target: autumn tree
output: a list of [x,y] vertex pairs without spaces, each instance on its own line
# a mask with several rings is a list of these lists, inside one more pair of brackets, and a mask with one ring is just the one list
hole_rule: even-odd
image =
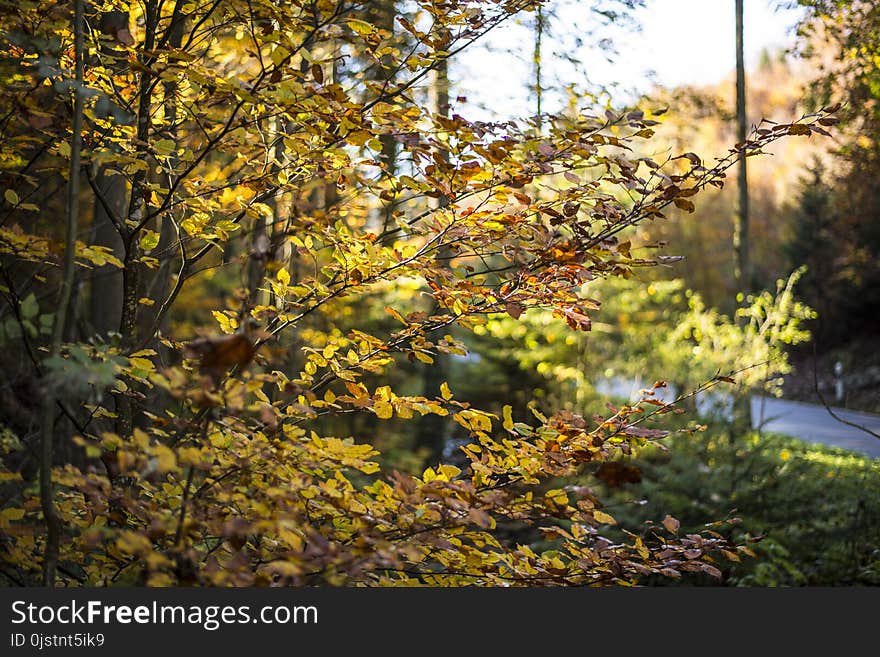
[[[655,251],[626,237],[634,225],[662,218],[667,207],[693,209],[693,196],[722,181],[738,150],[709,165],[691,152],[659,162],[632,154],[632,144],[651,138],[656,121],[649,112],[583,109],[575,117],[547,116],[541,135],[517,122],[481,123],[419,101],[424,84],[487,31],[540,5],[536,0],[417,2],[389,20],[368,1],[109,3],[89,8],[43,0],[4,7],[1,70],[5,87],[0,157],[4,204],[0,234],[4,328],[3,457],[0,532],[3,577],[16,584],[320,584],[567,585],[634,584],[645,576],[717,571],[716,560],[738,554],[714,529],[681,536],[672,517],[616,543],[601,533],[614,520],[588,488],[558,484],[562,477],[662,438],[651,399],[592,418],[554,408],[477,408],[443,381],[435,390],[406,390],[390,385],[398,371],[468,350],[455,332],[472,332],[498,313],[517,319],[530,308],[544,308],[573,331],[588,331],[597,310],[590,283],[656,264]],[[417,475],[386,469],[372,444],[384,425],[416,422],[430,416],[445,418],[468,436],[461,467],[435,462]],[[112,289],[90,284],[108,265],[121,273],[120,297],[106,302],[117,330],[106,333],[78,314],[86,295]],[[812,134],[817,116],[761,127],[742,148],[757,149],[786,134]],[[119,236],[121,251],[91,238],[105,217]],[[107,29],[95,29],[97,12],[119,12]],[[365,308],[380,308],[384,321],[367,321]],[[114,181],[114,199],[96,173]]]

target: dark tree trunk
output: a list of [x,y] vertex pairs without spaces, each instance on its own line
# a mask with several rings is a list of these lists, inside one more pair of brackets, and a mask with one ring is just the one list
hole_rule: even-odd
[[[430,463],[434,464],[441,460],[446,445],[449,423],[446,417],[429,413],[421,418],[417,432],[418,445],[428,447]],[[437,396],[442,383],[447,381],[449,373],[448,356],[437,352],[433,363],[425,367],[423,382],[423,395],[429,398]],[[448,63],[445,59],[436,66],[433,88],[433,108],[435,113],[445,117],[449,117],[449,92]],[[452,253],[446,246],[438,249],[437,258],[440,263],[448,263]],[[449,199],[441,197],[438,206],[443,207],[449,203]],[[440,309],[435,303],[432,314],[437,314]]]

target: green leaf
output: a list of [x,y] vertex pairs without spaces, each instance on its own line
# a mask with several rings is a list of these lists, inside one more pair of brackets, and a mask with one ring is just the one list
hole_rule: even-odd
[[161,139],[153,144],[153,148],[156,154],[162,156],[168,156],[175,150],[176,145],[173,139]]
[[20,308],[21,315],[25,319],[32,319],[36,317],[39,312],[39,307],[34,294],[31,293],[21,301]]
[[139,242],[140,247],[145,251],[148,252],[152,250],[158,246],[160,239],[160,235],[158,232],[150,230],[144,230],[141,235]]

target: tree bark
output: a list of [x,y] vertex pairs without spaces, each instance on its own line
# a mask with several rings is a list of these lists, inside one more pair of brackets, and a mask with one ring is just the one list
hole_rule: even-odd
[[[73,21],[75,76],[71,142],[66,209],[65,252],[57,309],[54,319],[50,354],[51,358],[59,353],[70,308],[72,290],[75,274],[75,249],[79,218],[79,196],[84,97],[83,90],[83,60],[84,0],[75,0]],[[55,585],[59,545],[60,525],[55,506],[52,479],[54,425],[56,398],[54,381],[46,380],[42,412],[42,421],[40,445],[40,479],[39,486],[42,509],[47,527],[43,566],[43,585],[51,587]]]
[[[417,432],[417,444],[429,447],[429,458],[432,464],[441,461],[447,440],[448,422],[446,417],[428,413],[420,419]],[[438,394],[441,384],[449,378],[449,364],[446,355],[437,352],[433,363],[425,366],[423,382],[423,395],[430,398]],[[449,94],[448,61],[444,59],[438,63],[432,88],[433,98],[433,109],[436,114],[449,118]],[[437,258],[439,262],[448,262],[452,252],[446,246],[438,249]],[[449,199],[441,196],[438,205],[442,208],[449,204]],[[440,309],[435,302],[432,314],[436,314]]]
[[[92,174],[92,181],[95,188],[95,198],[92,221],[91,242],[96,245],[109,248],[120,261],[124,258],[123,242],[118,225],[125,214],[127,195],[126,181],[124,176],[109,172],[104,166],[95,166]],[[88,325],[95,335],[106,336],[119,328],[122,305],[122,272],[114,266],[107,265],[92,272],[89,287]],[[99,53],[90,58],[97,65],[103,65],[116,74],[123,75],[128,68],[126,52],[115,47],[122,42],[119,35],[129,35],[129,16],[127,12],[114,10],[101,11],[90,4],[86,8],[86,21],[89,29],[111,38],[102,40]],[[103,98],[94,109],[102,118],[111,117],[126,123],[133,118],[128,111],[120,107],[109,98]],[[112,142],[109,147],[114,153],[118,150]]]
[[[140,231],[128,226],[123,237],[124,244],[122,305],[119,328],[123,349],[129,349],[138,344],[137,327],[139,277],[140,272],[138,235]],[[139,78],[137,124],[138,157],[148,161],[148,147],[151,129],[151,95],[152,73],[145,61],[141,61],[143,68]],[[139,170],[131,178],[131,188],[126,221],[129,226],[138,226],[147,214],[147,171]],[[158,0],[148,0],[145,4],[145,20],[143,52],[149,53],[154,49],[158,19]],[[123,393],[116,396],[116,433],[123,437],[129,435],[132,429],[132,410],[131,399]],[[144,53],[141,60],[145,60],[150,56]]]
[[[748,235],[749,221],[749,195],[747,175],[747,159],[744,145],[747,135],[746,96],[746,84],[744,58],[743,0],[735,0],[736,48],[736,103],[737,141],[740,145],[738,160],[738,203],[735,216],[733,243],[735,254],[734,279],[737,298],[733,307],[738,308],[738,295],[751,292],[752,282]],[[734,400],[734,425],[730,434],[735,470],[735,439],[751,430],[752,426],[750,390],[740,385]],[[742,329],[745,325],[746,318],[738,318],[737,322]]]
[[[167,313],[161,318],[157,317],[171,289],[172,264],[177,260],[173,254],[178,236],[178,232],[175,228],[172,211],[168,211],[165,215],[157,220],[160,237],[156,252],[162,255],[162,261],[151,282],[146,296],[155,300],[155,311],[145,324],[144,333],[164,328],[163,324],[167,325],[168,319]],[[166,132],[175,143],[175,147],[168,160],[168,169],[172,172],[176,170],[179,163],[179,122],[177,100],[178,82],[175,78],[163,82],[164,120]],[[178,2],[175,6],[167,31],[167,44],[170,49],[177,49],[181,47],[187,17],[180,9],[182,3]],[[169,190],[173,184],[173,173],[168,175],[166,182]],[[153,341],[154,335],[143,334],[141,339]]]
[[[393,134],[384,134],[380,136],[381,149],[380,159],[386,176],[390,178],[396,175],[398,166],[397,161],[398,145]],[[377,3],[371,10],[371,20],[376,26],[393,34],[394,32],[397,9],[395,0],[384,3]],[[374,78],[390,86],[394,83],[397,70],[394,65],[393,57],[387,55],[381,58],[381,66],[377,66]],[[392,228],[394,211],[396,203],[393,197],[385,201],[382,211],[382,224],[380,230],[380,235]]]
[[[94,271],[90,283],[89,308],[89,325],[95,334],[103,336],[118,329],[122,305],[122,273],[115,267],[108,265]],[[121,260],[124,256],[122,240],[104,204],[96,199],[94,206],[92,233],[92,243],[110,248],[115,256]],[[126,199],[126,186],[124,176],[110,174],[101,166],[94,174],[95,185],[112,212],[118,217],[124,216]]]
[[533,61],[535,69],[535,84],[536,110],[536,119],[539,132],[541,131],[543,123],[542,116],[543,110],[542,103],[543,99],[542,54],[543,38],[545,27],[545,20],[543,12],[543,8],[540,4],[536,10],[535,21],[535,40],[533,56]]
[[[733,243],[735,252],[735,262],[734,275],[737,293],[749,291],[751,284],[748,231],[749,227],[749,195],[747,175],[747,161],[745,149],[741,147],[738,158],[738,203],[735,219]],[[735,0],[736,24],[736,102],[737,142],[742,145],[746,141],[747,133],[746,98],[746,84],[744,58],[743,0]]]

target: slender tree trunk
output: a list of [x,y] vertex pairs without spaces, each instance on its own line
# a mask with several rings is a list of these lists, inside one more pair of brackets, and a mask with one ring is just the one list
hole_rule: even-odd
[[[119,327],[122,303],[122,273],[115,267],[108,265],[94,271],[90,283],[89,306],[89,323],[95,334],[105,336]],[[121,260],[124,256],[122,240],[103,203],[95,199],[92,232],[92,243],[110,248],[115,256]],[[95,173],[95,185],[112,212],[118,217],[124,216],[126,200],[126,188],[124,176],[108,173],[104,167],[100,167]]]
[[[390,178],[397,174],[397,166],[398,145],[392,133],[380,135],[381,149],[380,161],[382,162],[385,174]],[[395,26],[395,19],[397,11],[396,1],[392,0],[384,3],[376,3],[371,10],[372,14],[371,19],[375,25],[393,34]],[[389,84],[394,82],[396,70],[392,55],[385,55],[381,60],[381,66],[377,66],[374,78],[378,81]],[[384,202],[380,235],[392,228],[394,208],[397,206],[393,197]]]
[[[65,246],[64,261],[50,347],[50,357],[59,354],[65,330],[65,324],[69,309],[75,272],[75,246],[79,220],[79,196],[84,96],[83,91],[83,60],[84,0],[75,0],[73,30],[74,36],[75,80],[70,155],[66,209]],[[42,510],[47,524],[47,531],[43,565],[43,584],[52,588],[55,584],[58,555],[60,526],[55,506],[52,479],[54,424],[56,398],[54,381],[45,381],[46,389],[43,403],[40,448],[40,479],[39,486]]]
[[[734,274],[737,293],[750,290],[751,284],[748,231],[749,227],[749,195],[747,175],[747,160],[745,150],[741,148],[738,159],[738,204],[735,219],[733,244],[735,252],[735,263]],[[743,0],[735,0],[736,24],[736,103],[737,141],[742,145],[747,137],[746,94],[746,86],[744,58]]]
[[[120,261],[125,257],[122,238],[116,224],[125,216],[127,197],[126,180],[124,176],[110,172],[105,166],[97,165],[93,169],[93,181],[96,189],[91,232],[91,243],[109,248]],[[122,304],[122,272],[114,266],[107,265],[92,271],[89,287],[88,324],[95,334],[105,336],[119,328]],[[116,74],[124,75],[129,66],[126,51],[118,48],[119,41],[118,34],[129,34],[129,16],[127,12],[114,10],[100,11],[91,3],[86,6],[86,20],[88,29],[110,36],[109,40],[102,40],[100,54],[90,59],[97,65],[104,64]],[[128,112],[108,98],[95,109],[102,119],[110,117],[125,122],[133,119]],[[114,152],[118,152],[118,147],[112,143],[107,147]]]
[[[145,325],[152,327],[171,288],[172,264],[177,261],[173,253],[178,236],[172,216],[173,209],[158,220],[160,237],[156,252],[162,254],[162,261],[149,287],[147,296],[155,300],[155,313]],[[172,173],[168,175],[166,183],[170,189],[173,184],[173,174],[179,163],[179,122],[177,101],[178,83],[177,78],[168,80],[163,83],[164,118],[165,128],[170,138],[176,143],[168,161],[168,168]],[[180,3],[176,3],[168,30],[168,47],[174,49],[181,48],[186,17],[180,10]],[[154,336],[144,334],[143,339],[152,340]],[[165,313],[163,321],[167,324],[169,314]]]
[[535,23],[535,40],[533,56],[533,61],[535,69],[535,84],[536,114],[537,126],[540,133],[543,123],[542,115],[543,111],[542,103],[543,97],[542,58],[542,45],[545,26],[545,20],[543,12],[543,8],[540,4],[536,10]]
[[[439,415],[427,414],[420,419],[417,434],[418,444],[429,447],[431,463],[437,463],[442,457],[446,443],[448,424],[447,418]],[[448,379],[449,367],[447,356],[437,351],[432,364],[426,365],[423,382],[423,394],[429,398],[437,395],[442,383]],[[445,117],[449,117],[449,92],[448,63],[445,58],[437,66],[432,90],[433,94],[433,108],[436,113]],[[438,250],[437,259],[442,263],[448,263],[452,252],[447,248],[443,247]],[[449,202],[449,198],[441,197],[439,201],[439,207],[445,207]],[[440,309],[435,303],[432,314],[436,314]]]
[[[138,260],[140,253],[138,239],[139,231],[129,228],[123,238],[124,247],[123,272],[123,292],[119,331],[124,349],[133,348],[137,343],[138,292],[140,267]],[[148,160],[147,146],[150,138],[151,112],[152,105],[150,93],[152,77],[149,67],[142,60],[143,70],[139,78],[137,123],[138,157]],[[127,216],[127,221],[134,225],[140,224],[148,211],[147,198],[147,171],[138,170],[132,177]],[[154,49],[158,17],[158,0],[148,0],[145,4],[145,22],[143,52],[149,53]],[[121,436],[130,435],[132,427],[132,409],[131,400],[126,394],[118,394],[116,398],[116,433]],[[144,60],[150,56],[143,54]]]
[[[749,195],[747,175],[747,161],[745,148],[741,147],[738,158],[738,202],[735,218],[733,242],[735,257],[734,277],[736,294],[746,294],[751,291],[752,283],[748,236],[749,218]],[[735,0],[736,46],[736,98],[737,142],[742,145],[747,138],[746,88],[744,51],[743,0]],[[741,384],[735,393],[734,404],[734,422],[730,433],[732,466],[735,474],[736,468],[736,439],[752,429],[751,403],[751,391]],[[739,318],[738,322],[741,327],[745,326],[746,318]],[[734,308],[739,304],[735,301]]]

